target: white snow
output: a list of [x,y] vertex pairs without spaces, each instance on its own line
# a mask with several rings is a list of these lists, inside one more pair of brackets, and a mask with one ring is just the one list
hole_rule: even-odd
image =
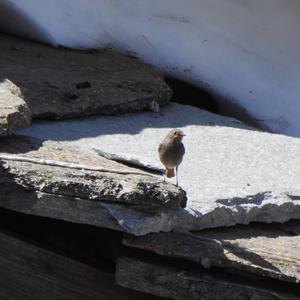
[[[218,95],[224,111],[244,117],[251,116],[253,122],[273,131],[300,137],[300,103],[299,99],[300,89],[300,41],[299,36],[300,14],[300,2],[296,0],[185,0],[154,0],[150,1],[140,0],[125,1],[121,0],[53,0],[49,1],[27,0],[6,0],[0,2],[0,26],[46,41],[52,44],[80,48],[112,46],[123,51],[133,52],[146,61],[159,67],[163,71],[206,88]],[[14,10],[13,18],[3,18]],[[235,103],[234,111],[229,103]]]

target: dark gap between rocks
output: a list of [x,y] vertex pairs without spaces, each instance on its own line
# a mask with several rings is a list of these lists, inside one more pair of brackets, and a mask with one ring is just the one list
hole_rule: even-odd
[[101,270],[107,273],[115,274],[115,265],[117,257],[122,253],[122,233],[107,229],[95,227],[88,225],[78,224],[42,217],[28,215],[0,208],[0,231],[7,234],[34,245],[64,256]]
[[[176,102],[185,105],[189,105],[194,106],[200,109],[208,111],[215,114],[230,118],[234,118],[242,122],[259,130],[264,130],[257,121],[250,116],[245,109],[243,109],[223,99],[218,104],[214,96],[208,91],[204,89],[184,81],[171,77],[166,76],[165,80],[173,92],[171,100],[172,102]],[[223,108],[221,103],[227,104]]]
[[189,105],[194,106],[207,111],[217,114],[221,114],[217,103],[213,97],[206,91],[202,89],[184,81],[171,77],[164,77],[168,85],[169,85],[173,92],[172,96],[171,101],[179,103],[185,105]]
[[0,272],[0,299],[63,299],[74,300],[78,299],[94,300],[98,299],[113,300],[121,299],[134,300],[169,300],[163,298],[121,287],[115,283],[115,264],[121,245],[121,233],[85,225],[81,225],[45,218],[27,215],[0,208],[0,234],[2,239],[0,264],[2,272]]
[[[73,278],[66,278],[66,280],[60,283],[62,287],[66,283],[66,289],[62,291],[64,299],[70,299],[68,292],[81,293],[81,298],[73,297],[72,299],[115,299],[129,299],[136,300],[140,299],[149,300],[167,300],[169,298],[159,297],[119,286],[115,283],[114,278],[116,271],[116,262],[119,256],[127,254],[127,249],[122,244],[123,233],[107,229],[87,225],[71,223],[59,220],[23,214],[2,208],[0,208],[0,233],[17,240],[21,242],[25,242],[28,246],[37,247],[72,260],[75,262],[58,260],[63,262],[62,268],[54,268],[56,262],[48,262],[36,256],[36,260],[26,253],[15,258],[20,261],[21,265],[14,265],[10,266],[11,272],[2,271],[0,275],[6,278],[5,273],[13,274],[13,281],[11,285],[13,287],[17,284],[22,284],[15,291],[11,291],[9,286],[5,285],[1,287],[2,281],[0,283],[0,299],[4,293],[5,297],[10,294],[17,295],[22,291],[28,287],[28,280],[36,280],[38,284],[44,285],[43,296],[48,299],[52,299],[52,295],[58,296],[60,287],[54,286],[57,280],[61,280],[60,276],[56,277],[56,272],[62,269],[63,271],[75,276],[74,281]],[[76,273],[76,261],[90,267],[92,273],[91,275],[83,273],[88,269],[83,270],[82,274]],[[28,265],[32,264],[33,271],[28,276],[22,273],[13,273],[24,267],[24,262]],[[90,283],[92,287],[90,294],[84,289],[89,287],[86,283],[85,275],[94,280],[98,276],[99,281],[96,289],[94,281]],[[25,291],[26,299],[43,299],[35,295],[42,291],[40,286],[29,294]],[[79,280],[83,284],[74,289],[73,285],[68,286],[68,282],[77,282]],[[95,268],[102,274],[107,274],[101,279],[94,271]],[[46,284],[42,273],[48,268],[49,273],[46,277]],[[4,257],[1,262],[2,266],[6,267],[6,261]],[[50,281],[47,283],[48,277],[49,274]],[[10,256],[7,262],[11,262]],[[62,274],[64,280],[65,273]],[[21,299],[18,295],[16,299]]]
[[72,259],[93,267],[110,274],[115,274],[116,270],[116,262],[118,258],[125,256],[150,262],[157,265],[181,269],[191,272],[197,272],[215,279],[229,282],[238,283],[242,285],[250,285],[257,288],[262,288],[280,293],[296,295],[300,293],[300,287],[294,284],[272,279],[259,277],[253,278],[246,277],[241,274],[235,274],[234,270],[213,267],[209,269],[205,269],[200,265],[185,260],[181,258],[173,258],[162,256],[149,252],[137,249],[127,247],[122,245],[122,233],[107,229],[100,228],[87,225],[78,224],[36,216],[27,215],[0,208],[0,232],[1,232],[36,246]]

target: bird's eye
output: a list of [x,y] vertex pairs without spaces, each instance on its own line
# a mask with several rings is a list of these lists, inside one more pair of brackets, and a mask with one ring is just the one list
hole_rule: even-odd
[[175,137],[177,134],[177,132],[174,132]]

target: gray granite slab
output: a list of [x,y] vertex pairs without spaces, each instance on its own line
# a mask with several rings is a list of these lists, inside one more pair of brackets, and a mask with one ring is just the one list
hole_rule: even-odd
[[122,157],[126,160],[134,160],[155,168],[162,168],[158,158],[157,149],[159,143],[170,129],[177,127],[182,129],[186,135],[184,142],[187,151],[179,170],[179,183],[187,193],[188,199],[187,209],[163,213],[140,212],[139,216],[130,208],[107,204],[116,219],[129,226],[137,234],[144,234],[148,232],[176,230],[197,230],[205,228],[249,223],[254,221],[265,222],[284,222],[293,218],[300,219],[300,139],[259,131],[236,120],[207,112],[194,107],[172,104],[165,108],[159,113],[137,113],[120,116],[100,117],[54,122],[36,122],[29,128],[19,130],[17,133],[41,139],[58,141],[63,144],[77,147],[83,153],[92,149]]

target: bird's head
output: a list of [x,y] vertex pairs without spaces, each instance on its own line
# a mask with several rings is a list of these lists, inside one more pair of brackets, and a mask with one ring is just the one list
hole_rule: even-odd
[[172,129],[169,134],[169,138],[175,141],[182,141],[182,140],[185,135],[182,130],[178,129]]

